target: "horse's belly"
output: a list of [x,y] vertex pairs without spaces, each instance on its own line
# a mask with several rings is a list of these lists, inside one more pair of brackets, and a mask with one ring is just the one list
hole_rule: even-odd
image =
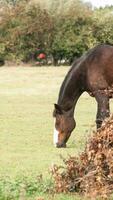
[[113,68],[112,66],[110,67],[106,68],[108,67],[101,69],[103,68],[99,69],[101,68],[93,68],[93,70],[89,71],[88,76],[88,92],[92,94],[91,95],[95,96],[93,95],[95,92],[96,91],[102,90],[107,93],[106,94],[111,98],[113,97]]
[[108,83],[109,86],[112,86],[113,84],[113,65],[112,65],[108,67],[106,67],[104,75],[105,78],[107,83]]

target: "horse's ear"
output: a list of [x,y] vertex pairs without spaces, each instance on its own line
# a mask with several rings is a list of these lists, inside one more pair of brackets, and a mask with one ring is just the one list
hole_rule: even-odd
[[59,115],[63,114],[63,112],[61,108],[58,104],[54,104],[55,109],[56,113],[57,114],[61,114]]

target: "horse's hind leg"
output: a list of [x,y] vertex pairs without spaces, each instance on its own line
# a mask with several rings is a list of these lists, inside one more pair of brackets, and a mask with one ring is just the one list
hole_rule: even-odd
[[102,123],[105,118],[109,117],[110,113],[109,102],[109,97],[102,91],[98,91],[95,95],[95,96],[98,106],[96,118],[96,121],[97,129],[100,128]]

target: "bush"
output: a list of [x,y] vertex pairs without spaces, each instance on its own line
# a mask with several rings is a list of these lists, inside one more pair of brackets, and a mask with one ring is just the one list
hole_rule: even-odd
[[98,196],[105,199],[112,194],[113,194],[113,116],[107,120],[103,123],[102,127],[95,132],[93,134],[87,143],[86,147],[83,153],[78,157],[70,156],[68,160],[64,159],[65,166],[64,167],[53,165],[52,172],[55,184],[55,190],[57,193],[64,192],[64,193],[69,192],[77,192],[83,195],[85,195],[95,199]]
[[54,65],[57,65],[59,61],[65,60],[64,61],[69,64],[73,61],[74,57],[79,57],[90,48],[94,46],[99,43],[108,43],[113,44],[113,38],[112,34],[113,30],[113,22],[112,17],[113,7],[97,10],[92,10],[91,6],[80,1],[76,0],[68,1],[70,0],[46,1],[38,1],[38,3],[33,3],[32,1],[28,1],[22,0],[23,1],[15,0],[7,0],[2,2],[0,12],[0,58],[3,60],[15,60],[18,62],[27,62],[36,60],[37,49],[42,49],[49,59],[50,57]]

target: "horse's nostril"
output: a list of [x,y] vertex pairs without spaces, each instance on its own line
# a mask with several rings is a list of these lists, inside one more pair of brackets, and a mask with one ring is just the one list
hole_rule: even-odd
[[56,147],[59,148],[66,148],[66,144],[58,144],[57,142]]

